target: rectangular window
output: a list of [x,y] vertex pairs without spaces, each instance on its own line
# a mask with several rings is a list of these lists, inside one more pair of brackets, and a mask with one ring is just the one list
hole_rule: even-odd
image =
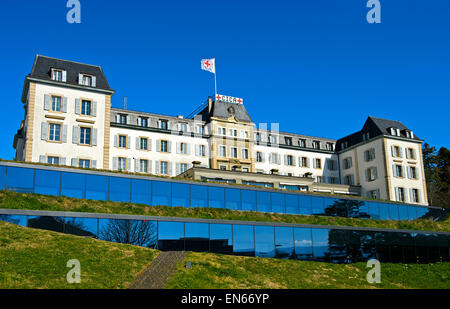
[[256,152],[256,162],[262,162],[262,156],[261,152]]
[[83,159],[79,159],[78,161],[79,163],[79,167],[82,168],[90,168],[90,160]]
[[316,176],[316,182],[318,183],[322,183],[323,181],[323,177],[321,176]]
[[220,165],[220,170],[227,170],[227,166],[225,165]]
[[206,156],[206,146],[204,145],[199,145],[199,155],[202,156]]
[[50,123],[49,126],[49,141],[61,141],[61,134],[60,136],[61,129],[61,125],[59,124]]
[[378,193],[379,191],[377,190],[372,190],[367,192],[367,197],[370,198],[375,199],[379,199],[380,197],[379,198]]
[[394,176],[399,177],[404,177],[403,173],[403,169],[402,165],[395,165],[394,168],[395,173]]
[[237,137],[237,130],[235,129],[229,129],[229,136],[236,137]]
[[271,158],[271,163],[276,164],[278,164],[278,155],[276,153],[272,153],[270,154]]
[[372,148],[367,150],[364,152],[364,160],[367,162],[371,161],[375,159],[375,150],[376,149]]
[[82,100],[81,105],[81,114],[84,115],[91,115],[91,110],[92,102],[88,100]]
[[59,96],[52,96],[52,105],[51,110],[54,111],[60,112],[61,110],[61,104],[62,98]]
[[160,147],[160,152],[168,152],[168,141],[162,140],[161,139],[160,145],[161,149]]
[[143,173],[148,173],[148,160],[144,159],[140,159],[140,172]]
[[187,132],[187,124],[185,123],[180,123],[179,126],[180,131],[183,132]]
[[226,146],[222,145],[220,145],[219,148],[219,156],[222,157],[226,157]]
[[320,142],[318,141],[313,141],[313,148],[316,149],[320,149]]
[[84,127],[80,127],[80,144],[85,145],[90,145],[91,143],[91,128]]
[[401,150],[399,146],[393,146],[393,150],[394,154],[393,152],[394,157],[401,157]]
[[182,154],[186,154],[187,152],[187,147],[186,143],[180,143],[180,153]]
[[407,158],[410,159],[414,160],[416,159],[415,154],[415,153],[414,149],[410,148],[407,148]]
[[246,148],[242,148],[242,158],[244,159],[248,159],[248,149]]
[[315,160],[315,168],[319,169],[323,168],[321,166],[321,159],[317,158]]
[[411,198],[412,202],[417,203],[419,203],[419,194],[418,189],[411,189],[411,196],[412,194]]
[[410,166],[409,168],[408,166],[409,172],[408,178],[411,179],[417,179],[417,171],[416,167]]
[[292,166],[294,165],[293,160],[293,156],[291,155],[287,155],[287,165]]
[[303,148],[307,147],[306,146],[306,139],[299,139],[299,146]]
[[86,75],[82,75],[82,85],[88,86],[92,86],[92,76]]
[[285,137],[285,144],[291,146],[292,144],[292,138],[290,137]]
[[168,175],[168,162],[164,161],[161,161],[160,164],[160,173],[163,175]]
[[354,184],[353,181],[353,175],[346,175],[344,178],[344,184],[348,185],[352,185]]
[[119,135],[119,148],[126,148],[127,146],[127,136],[123,135]]
[[237,147],[231,147],[230,149],[231,153],[231,157],[233,158],[237,158]]
[[126,165],[126,160],[127,162],[126,158],[123,157],[119,157],[118,160],[118,170],[121,171],[125,171],[127,170]]
[[180,173],[182,173],[186,171],[187,169],[187,164],[185,163],[181,163],[180,166]]
[[148,138],[142,137],[140,139],[140,150],[148,150]]
[[162,129],[167,130],[168,128],[168,121],[166,120],[160,120],[159,122],[161,130]]
[[352,158],[350,157],[346,158],[343,161],[343,163],[344,169],[348,169],[352,167]]
[[327,162],[327,166],[329,170],[335,170],[337,169],[337,165],[335,160],[327,160],[329,161],[325,161]]
[[371,181],[373,181],[377,179],[377,171],[376,167],[371,167],[366,170],[367,175],[366,180],[370,182]]
[[327,150],[332,151],[334,150],[334,144],[332,143],[326,143],[326,146]]
[[62,81],[62,70],[52,69],[52,79],[56,81]]
[[140,117],[140,126],[143,127],[148,127],[148,118],[144,117]]
[[398,187],[397,190],[398,193],[397,194],[398,201],[400,201],[404,202],[405,200],[404,188],[400,187]]
[[301,157],[301,166],[304,167],[308,167],[308,162],[307,157]]
[[226,129],[223,127],[218,127],[218,135],[224,135],[222,136],[226,135]]
[[119,123],[122,124],[127,124],[127,115],[120,115],[119,118]]
[[255,139],[257,142],[261,141],[261,137],[260,133],[256,133],[255,135]]
[[49,156],[47,158],[47,163],[50,164],[55,165],[59,165],[60,159],[59,161],[59,157]]

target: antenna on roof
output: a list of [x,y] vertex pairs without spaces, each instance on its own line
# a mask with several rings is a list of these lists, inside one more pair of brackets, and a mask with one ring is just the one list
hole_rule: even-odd
[[124,98],[124,108],[126,111],[127,107],[127,101],[128,99],[126,95]]

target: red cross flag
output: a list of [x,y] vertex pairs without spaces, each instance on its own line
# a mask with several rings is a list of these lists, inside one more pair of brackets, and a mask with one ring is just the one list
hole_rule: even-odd
[[202,59],[201,62],[201,69],[204,70],[208,71],[215,74],[215,58],[211,58],[213,59]]

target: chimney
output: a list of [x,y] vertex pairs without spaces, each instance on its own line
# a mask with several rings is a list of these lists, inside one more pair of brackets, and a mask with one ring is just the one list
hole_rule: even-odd
[[212,100],[211,96],[208,96],[208,111],[210,114],[212,107]]
[[276,175],[280,174],[279,173],[278,169],[271,169],[271,174]]

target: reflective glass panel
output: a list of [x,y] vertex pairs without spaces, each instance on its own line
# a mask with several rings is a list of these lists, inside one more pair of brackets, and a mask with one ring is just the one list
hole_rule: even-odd
[[86,175],[86,199],[99,200],[107,200],[108,198],[108,178],[107,176],[95,175],[88,175],[90,174]]
[[331,263],[347,263],[347,250],[346,231],[339,229],[329,229],[328,232],[328,249]]
[[390,220],[389,205],[384,203],[380,203],[378,204],[379,208],[379,215],[381,220]]
[[27,226],[33,228],[41,229],[46,230],[58,232],[62,233],[64,229],[64,218],[62,217],[39,216],[38,216],[29,216]]
[[293,228],[289,227],[275,227],[275,253],[277,258],[290,259],[294,259],[294,233]]
[[4,166],[0,166],[0,190],[4,190],[5,188],[5,183],[6,167]]
[[286,208],[286,213],[289,214],[293,214],[297,215],[300,214],[299,208],[298,195],[290,194],[285,194]]
[[271,212],[271,203],[270,192],[257,191],[257,211],[262,212]]
[[157,221],[141,220],[128,220],[130,227],[130,244],[145,247],[152,248],[156,248],[157,240]]
[[238,255],[255,256],[254,234],[253,230],[254,226],[246,225],[233,225],[233,252]]
[[313,253],[313,259],[317,261],[323,261],[328,262],[330,261],[329,240],[328,241],[329,234],[329,230],[327,229],[320,229],[312,228]]
[[35,193],[41,194],[48,195],[58,196],[60,188],[60,172],[56,171],[36,169],[35,180]]
[[171,197],[170,199],[171,191],[171,182],[152,181],[152,205],[155,206],[171,206]]
[[389,207],[390,220],[399,220],[399,205],[395,204],[390,204]]
[[294,228],[295,251],[295,256],[297,260],[312,260],[313,256],[312,248],[311,229],[309,228]]
[[347,215],[347,200],[344,199],[342,200],[331,198],[323,198],[323,204],[324,202],[323,209],[323,213],[327,216],[341,216],[346,217]]
[[390,262],[397,263],[402,263],[403,259],[403,249],[401,243],[401,241],[402,233],[392,232],[388,232],[387,235],[388,239],[388,243],[390,251]]
[[118,177],[109,177],[110,184],[109,191],[109,200],[119,202],[130,202],[131,198],[131,180],[130,178]]
[[377,259],[381,262],[390,262],[390,244],[388,238],[388,233],[386,232],[375,232],[374,234],[377,252]]
[[402,249],[402,253],[403,257],[402,263],[415,263],[417,259],[416,258],[414,242],[414,237],[415,236],[410,233],[396,233],[399,234],[399,244]]
[[34,170],[27,168],[11,167],[7,167],[7,171],[6,182],[7,190],[24,193],[33,193],[33,186]]
[[258,257],[275,257],[274,231],[274,227],[270,226],[255,226],[255,255]]
[[226,206],[225,208],[233,210],[240,210],[241,208],[241,198],[240,193],[241,195],[241,190],[239,189],[232,189],[226,188],[225,191],[225,196]]
[[417,207],[416,212],[417,212],[417,216],[418,218],[422,218],[424,216],[428,213],[428,208],[426,207]]
[[310,215],[312,214],[311,205],[311,196],[308,196],[300,195],[299,198],[300,214],[303,215]]
[[61,195],[63,196],[77,198],[81,199],[85,197],[84,195],[85,189],[85,174],[72,173],[62,172],[61,177]]
[[225,207],[225,203],[224,201],[225,197],[224,188],[218,187],[208,187],[208,189],[209,207],[214,208],[223,208]]
[[97,229],[98,219],[93,218],[65,217],[64,233],[73,235],[90,237],[97,238],[98,233]]
[[376,220],[380,219],[379,208],[377,203],[375,202],[368,202],[369,208],[369,215],[371,219],[375,219]]
[[27,216],[25,215],[12,215],[0,214],[0,221],[3,221],[18,225],[25,226],[27,225]]
[[151,181],[142,179],[132,179],[132,188],[131,199],[132,203],[150,205],[151,195]]
[[417,219],[417,210],[416,212],[417,207],[415,206],[407,206],[408,210],[408,214],[409,220],[413,220]]
[[243,190],[241,191],[242,199],[242,210],[251,211],[256,211],[256,197],[257,191],[251,190]]
[[191,207],[201,207],[203,208],[208,207],[208,202],[207,198],[208,190],[207,186],[191,185],[190,184],[191,192]]
[[[357,218],[366,219],[370,218],[368,202],[359,200],[346,200],[349,202],[347,203],[348,209],[348,216],[346,217]],[[346,216],[341,216],[344,217]]]
[[164,222],[160,221],[158,228],[158,249],[168,251],[168,250],[177,251],[184,250],[184,222]]
[[185,223],[185,251],[196,251],[205,252],[209,251],[209,224],[205,223]]
[[189,184],[177,183],[172,183],[172,206],[179,207],[189,207],[190,199],[189,195],[190,187],[189,189]]
[[323,198],[321,197],[311,196],[312,208],[312,214],[315,215],[325,215],[324,204]]
[[286,213],[285,206],[285,201],[284,194],[282,193],[276,193],[272,192],[271,194],[272,212],[275,213]]
[[428,235],[430,234],[422,233],[415,233],[414,241],[416,252],[417,261],[420,263],[428,263],[429,257],[428,246],[429,244],[428,239]]
[[402,220],[409,220],[408,211],[408,206],[404,205],[400,205],[398,206],[399,208],[399,219]]
[[233,251],[232,229],[232,225],[226,224],[210,224],[210,251],[218,253],[232,253]]

